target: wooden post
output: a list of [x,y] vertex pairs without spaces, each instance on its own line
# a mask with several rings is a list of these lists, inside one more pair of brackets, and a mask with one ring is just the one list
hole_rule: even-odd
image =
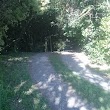
[[50,50],[52,53],[52,40],[50,35]]
[[47,38],[45,36],[45,52],[47,52]]

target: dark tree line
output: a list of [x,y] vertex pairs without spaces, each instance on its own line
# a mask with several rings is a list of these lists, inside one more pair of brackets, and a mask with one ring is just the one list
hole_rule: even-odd
[[7,38],[4,37],[5,47],[7,46],[7,48],[5,48],[5,51],[28,51],[26,52],[33,51],[51,51],[51,49],[54,50],[56,49],[55,46],[54,42],[58,41],[58,37],[60,34],[59,27],[55,24],[57,23],[56,16],[55,17],[56,13],[55,10],[50,10],[52,9],[48,10],[42,14],[36,15],[36,13],[32,13],[31,17],[32,16],[33,16],[30,20],[30,17],[20,22],[13,27],[12,26],[8,26],[9,28],[7,32],[6,31]]
[[14,52],[21,51],[26,51],[26,52],[30,51],[34,52],[39,51],[52,51],[56,50],[73,49],[71,50],[78,49],[83,50],[90,55],[93,59],[97,59],[97,61],[101,61],[101,62],[108,59],[110,50],[110,37],[109,24],[108,26],[110,19],[110,1],[108,0],[25,0],[27,1],[21,0],[4,0],[0,1],[0,52],[5,53],[5,52],[14,51]]

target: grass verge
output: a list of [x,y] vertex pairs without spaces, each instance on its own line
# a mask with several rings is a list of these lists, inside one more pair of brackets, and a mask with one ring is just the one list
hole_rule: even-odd
[[92,84],[88,81],[73,74],[73,71],[69,70],[67,67],[62,61],[59,55],[57,54],[51,54],[49,58],[53,66],[58,74],[61,74],[62,78],[66,81],[70,83],[80,96],[82,96],[82,98],[88,100],[88,102],[93,104],[97,109],[98,110],[110,110],[110,93],[109,93],[105,91],[99,87],[93,84]]
[[96,72],[97,73],[102,75],[103,76],[110,78],[110,69],[101,70],[101,68],[96,67],[92,67],[88,65],[86,66],[91,70]]
[[0,110],[50,110],[47,105],[47,102],[36,89],[32,83],[32,81],[31,81],[28,69],[29,63],[29,56],[30,58],[31,54],[26,54],[22,53],[24,54],[18,54],[20,55],[15,54],[9,55],[0,55]]

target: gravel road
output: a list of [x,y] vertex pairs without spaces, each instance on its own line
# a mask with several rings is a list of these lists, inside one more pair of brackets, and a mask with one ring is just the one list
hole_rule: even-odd
[[30,71],[31,77],[33,81],[33,85],[35,85],[39,90],[42,94],[47,100],[51,109],[52,110],[96,110],[92,105],[88,104],[86,100],[82,100],[80,96],[78,96],[76,92],[72,87],[72,86],[62,80],[60,76],[56,73],[49,60],[48,57],[51,53],[40,53],[38,54],[37,54],[32,57],[32,61],[30,65]]
[[63,62],[67,65],[69,69],[73,71],[74,74],[84,78],[85,79],[94,84],[98,86],[99,86],[106,91],[110,92],[110,78],[107,77],[103,74],[99,72],[94,71],[94,69],[92,69],[88,66],[90,63],[90,62],[87,57],[84,53],[68,52],[62,52],[61,51],[60,56]]

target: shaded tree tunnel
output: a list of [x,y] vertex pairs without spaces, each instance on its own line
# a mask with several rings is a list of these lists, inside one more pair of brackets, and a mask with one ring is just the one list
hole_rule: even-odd
[[[69,49],[72,50],[76,49],[80,47],[81,35],[82,37],[81,29],[71,29],[75,31],[76,32],[71,34],[73,34],[72,37],[70,36],[64,35],[65,31],[61,29],[63,28],[59,26],[59,23],[57,19],[57,13],[55,10],[51,9],[50,9],[41,14],[36,14],[35,12],[31,12],[30,10],[30,15],[24,20],[18,22],[17,24],[13,25],[8,25],[9,28],[6,33],[6,36],[3,37],[4,43],[4,47],[5,47],[2,51],[2,53],[13,52],[41,52],[54,51],[58,50],[58,51],[66,49],[69,50]],[[77,38],[77,39],[73,36],[77,36],[78,34],[80,38]],[[71,30],[70,28],[69,30]]]
[[0,54],[2,53],[13,52],[41,52],[61,50],[80,50],[82,49],[84,51],[94,59],[98,59],[97,61],[101,63],[102,61],[107,63],[110,62],[110,60],[108,61],[109,56],[110,52],[110,24],[110,4],[109,0],[7,0],[1,0],[0,3]]
[[5,46],[8,46],[3,50],[6,51],[22,51],[31,52],[35,52],[40,51],[38,52],[47,51],[52,51],[56,50],[55,42],[58,42],[59,39],[58,39],[61,33],[61,29],[56,25],[57,21],[56,18],[56,14],[55,10],[49,10],[44,13],[40,15],[37,15],[34,13],[28,18],[27,19],[20,22],[16,25],[12,26],[9,26],[9,28],[6,34],[7,36],[7,38],[4,37]]
[[[0,25],[2,27],[0,31],[0,41],[1,39],[0,46],[0,53],[15,52],[43,52],[61,50],[65,50],[63,49],[70,50],[68,49],[73,50],[78,49],[82,46],[85,39],[83,35],[82,34],[82,24],[82,18],[77,24],[73,22],[76,21],[80,14],[77,17],[77,14],[74,16],[75,13],[79,13],[77,9],[77,11],[71,11],[70,8],[74,9],[73,8],[73,7],[69,1],[65,1],[64,3],[60,1],[47,0],[40,0],[36,2],[31,0],[30,1],[19,1],[13,2],[12,6],[9,5],[8,2],[0,2],[2,7],[3,3],[10,7],[10,10],[7,11],[7,9],[3,7],[2,8],[6,11],[3,19]],[[16,6],[15,3],[19,3]],[[72,3],[74,5],[75,3],[76,2]],[[44,3],[47,2],[46,4]]]

